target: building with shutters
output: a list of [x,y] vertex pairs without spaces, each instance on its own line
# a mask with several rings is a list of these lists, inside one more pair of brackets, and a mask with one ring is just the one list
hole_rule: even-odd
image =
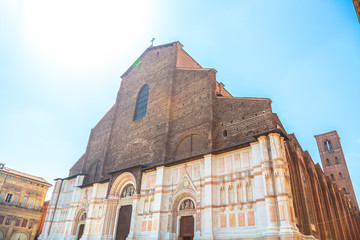
[[271,109],[271,99],[263,98],[233,97],[225,88],[223,84],[216,81],[216,70],[203,67],[190,56],[178,41],[158,46],[150,46],[122,76],[121,86],[116,97],[116,102],[91,131],[86,151],[70,170],[68,177],[57,179],[40,239],[44,240],[61,239],[261,239],[355,239],[359,234],[359,212],[352,212],[352,205],[324,173],[319,164],[314,164],[307,152],[303,150],[293,134],[287,134],[278,117]]
[[45,179],[21,172],[5,167],[6,166],[0,162],[0,239],[9,240],[33,240],[36,235],[39,221],[43,213],[42,210],[43,203],[48,189],[51,185]]

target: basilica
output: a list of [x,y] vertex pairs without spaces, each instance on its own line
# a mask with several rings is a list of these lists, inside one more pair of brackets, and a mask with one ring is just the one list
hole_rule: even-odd
[[247,239],[286,240],[309,239],[356,240],[360,235],[360,216],[357,208],[323,171],[319,164],[315,164],[308,153],[302,149],[294,134],[287,133],[276,113],[272,111],[271,100],[266,98],[234,97],[224,88],[224,84],[216,80],[216,70],[203,67],[190,56],[179,41],[167,44],[150,47],[124,72],[115,103],[91,131],[86,150],[70,170],[68,177],[57,179],[40,239],[44,240],[67,239],[72,240],[109,239]]

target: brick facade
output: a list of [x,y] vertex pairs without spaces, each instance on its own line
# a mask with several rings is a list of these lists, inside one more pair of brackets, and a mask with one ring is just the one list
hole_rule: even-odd
[[[183,50],[179,41],[169,44],[149,47],[122,76],[122,82],[114,105],[91,131],[86,151],[70,170],[69,177],[57,180],[45,223],[41,239],[121,239],[126,219],[130,222],[127,239],[183,239],[181,228],[184,219],[189,219],[194,229],[191,238],[198,239],[355,239],[359,234],[359,213],[354,211],[344,195],[323,173],[319,165],[315,165],[307,152],[302,150],[294,135],[288,135],[276,114],[272,112],[271,99],[259,98],[233,97],[216,78],[216,70],[203,68]],[[133,120],[139,92],[146,84],[149,88],[147,111],[144,117]],[[128,209],[132,209],[130,218],[119,218],[121,209]]]

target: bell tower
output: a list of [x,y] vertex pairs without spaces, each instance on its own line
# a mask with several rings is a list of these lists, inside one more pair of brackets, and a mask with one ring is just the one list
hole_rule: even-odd
[[336,131],[332,131],[324,134],[316,135],[315,136],[317,143],[323,168],[325,174],[331,178],[332,182],[336,184],[346,195],[350,200],[354,206],[358,209],[358,205],[350,176],[348,170],[347,166],[341,145],[339,136]]

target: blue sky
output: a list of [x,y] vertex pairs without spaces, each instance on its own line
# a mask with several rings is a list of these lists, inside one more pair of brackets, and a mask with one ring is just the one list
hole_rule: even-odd
[[360,70],[360,25],[351,1],[336,0],[270,1],[163,1],[63,1],[59,2],[41,1],[0,1],[0,161],[5,162],[8,167],[43,177],[51,182],[55,178],[67,176],[69,169],[85,151],[90,130],[114,103],[121,80],[120,76],[150,44],[151,37],[156,37],[155,45],[178,41],[184,45],[184,49],[204,67],[215,68],[217,72],[217,80],[224,83],[226,87],[235,97],[267,97],[273,100],[273,111],[278,114],[288,133],[295,133],[304,150],[308,150],[316,163],[320,160],[314,135],[334,130],[338,131],[358,199],[360,199],[360,178],[356,171],[360,168]]

